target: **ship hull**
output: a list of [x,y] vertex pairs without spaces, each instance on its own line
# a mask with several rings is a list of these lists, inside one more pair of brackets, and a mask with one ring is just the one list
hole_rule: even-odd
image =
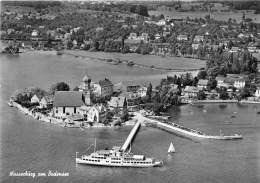
[[141,164],[125,163],[121,162],[116,164],[114,163],[107,162],[103,161],[99,162],[92,162],[84,160],[83,160],[80,158],[76,158],[76,162],[77,164],[81,164],[97,166],[115,167],[123,167],[140,168],[157,167],[162,166],[162,162],[156,162],[152,164]]

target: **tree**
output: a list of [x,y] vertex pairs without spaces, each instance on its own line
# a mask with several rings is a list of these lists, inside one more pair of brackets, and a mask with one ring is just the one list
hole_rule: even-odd
[[221,90],[219,94],[220,94],[219,97],[220,99],[225,100],[229,98],[229,96],[226,90]]
[[12,99],[18,103],[22,104],[23,105],[28,105],[26,104],[30,103],[31,98],[35,95],[36,95],[40,98],[48,93],[42,89],[41,89],[37,87],[28,87],[30,88],[26,88],[21,90],[14,91],[16,92],[12,95]]
[[198,100],[205,100],[206,99],[206,95],[204,91],[199,91],[197,95]]
[[122,122],[124,122],[128,120],[129,116],[128,112],[127,107],[124,107],[123,110],[122,114],[120,118]]
[[206,79],[207,73],[205,70],[200,70],[197,76],[197,79]]
[[147,89],[146,95],[147,97],[148,102],[151,102],[152,94],[152,84],[150,83]]
[[240,91],[240,95],[239,95],[241,99],[243,99],[251,96],[249,89],[245,88],[244,88]]
[[211,90],[215,89],[217,85],[217,81],[214,79],[210,79],[208,85],[209,90]]
[[53,94],[56,92],[54,91],[69,91],[70,89],[69,85],[67,83],[63,82],[59,82],[57,83],[52,85],[50,89],[50,93]]

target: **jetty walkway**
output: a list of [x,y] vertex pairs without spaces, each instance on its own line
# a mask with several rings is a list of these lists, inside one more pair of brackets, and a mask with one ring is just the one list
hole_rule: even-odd
[[242,135],[235,134],[226,136],[227,135],[222,135],[222,134],[218,136],[210,135],[208,135],[200,131],[188,128],[172,122],[162,122],[155,119],[153,119],[146,117],[139,113],[135,113],[137,119],[142,122],[148,125],[154,126],[156,127],[178,135],[184,137],[197,140],[207,139],[218,140],[236,140],[243,139]]

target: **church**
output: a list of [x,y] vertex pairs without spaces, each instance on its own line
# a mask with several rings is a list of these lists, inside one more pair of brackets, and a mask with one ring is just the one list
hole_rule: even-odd
[[83,92],[84,97],[84,101],[87,106],[93,105],[92,104],[91,100],[92,88],[91,78],[90,76],[86,74],[83,78],[82,81],[82,82],[79,86],[79,91],[82,92]]

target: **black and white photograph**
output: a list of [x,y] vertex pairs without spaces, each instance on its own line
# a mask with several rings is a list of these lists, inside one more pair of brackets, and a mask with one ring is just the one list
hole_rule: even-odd
[[260,1],[256,0],[40,0],[0,0],[1,19],[0,40],[0,183],[260,183]]

